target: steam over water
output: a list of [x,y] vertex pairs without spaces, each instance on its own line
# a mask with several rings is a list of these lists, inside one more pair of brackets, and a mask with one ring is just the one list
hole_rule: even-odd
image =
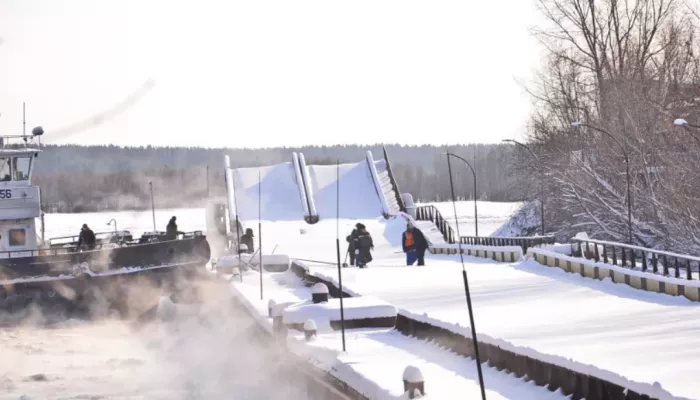
[[175,314],[160,313],[147,321],[107,319],[92,322],[73,319],[49,323],[45,315],[36,314],[20,326],[0,327],[0,399],[173,399],[267,399],[280,398],[296,400],[315,398],[306,393],[305,385],[292,365],[260,333],[250,318],[241,311],[233,307],[225,283],[199,283],[199,291],[204,297],[202,305],[185,305],[188,311]]

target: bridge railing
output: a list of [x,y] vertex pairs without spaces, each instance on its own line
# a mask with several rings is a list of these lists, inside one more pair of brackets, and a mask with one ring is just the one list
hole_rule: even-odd
[[460,239],[461,244],[487,246],[518,246],[523,249],[523,253],[526,253],[528,248],[529,248],[545,244],[554,244],[555,240],[554,236],[543,236],[521,237],[511,237],[469,236],[461,236]]
[[614,242],[610,242],[591,239],[573,238],[573,255],[575,256],[602,262],[620,267],[647,272],[691,280],[700,280],[700,257],[685,255]]
[[416,208],[416,219],[423,221],[430,221],[434,223],[443,235],[446,242],[452,244],[456,243],[455,238],[456,236],[449,223],[441,214],[435,206],[430,205],[426,206],[421,206]]
[[[544,244],[555,244],[555,238],[551,236],[515,237],[465,236],[461,236],[459,240],[461,244],[487,246],[520,246],[525,254],[528,248]],[[416,208],[416,220],[429,221],[434,223],[443,235],[446,242],[452,244],[456,243],[456,236],[448,221],[443,217],[438,209],[435,206],[430,205],[426,206],[421,206]]]

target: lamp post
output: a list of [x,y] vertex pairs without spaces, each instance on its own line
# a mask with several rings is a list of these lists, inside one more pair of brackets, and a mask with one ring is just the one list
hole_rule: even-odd
[[459,228],[459,222],[456,207],[456,201],[453,182],[451,164],[450,153],[446,153],[447,155],[448,172],[450,183],[451,195],[455,219],[455,223],[457,238],[458,249],[462,266],[462,274],[466,300],[468,309],[471,332],[475,355],[477,371],[481,392],[482,400],[486,400],[485,388],[482,370],[477,337],[471,300],[470,290],[468,282],[467,272],[464,263],[464,258],[461,243],[462,245]]
[[468,166],[471,171],[473,175],[474,191],[474,202],[475,224],[475,236],[479,237],[478,228],[478,217],[477,200],[476,196],[477,192],[477,178],[476,173],[474,169],[470,163],[465,159],[455,154],[448,152],[444,153],[449,157],[453,157],[458,159],[464,162]]
[[503,142],[513,143],[514,144],[522,147],[529,151],[533,156],[537,162],[538,166],[540,170],[540,186],[541,220],[541,235],[544,236],[545,234],[545,220],[544,203],[545,199],[544,182],[544,169],[540,159],[534,151],[528,146],[522,143],[515,140],[509,139],[504,139]]
[[584,123],[578,121],[571,124],[574,127],[584,126],[599,132],[609,137],[618,144],[624,156],[626,167],[627,195],[628,227],[629,244],[633,245],[632,221],[631,200],[632,202],[631,193],[631,185],[629,163],[629,157],[625,147],[619,139],[606,130]]

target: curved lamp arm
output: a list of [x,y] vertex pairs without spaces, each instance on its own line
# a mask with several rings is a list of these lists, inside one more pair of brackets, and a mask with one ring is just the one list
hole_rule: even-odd
[[601,128],[588,124],[581,122],[572,122],[572,127],[577,127],[584,126],[599,132],[609,137],[615,141],[621,149],[626,160],[628,160],[628,155],[625,146],[620,142],[621,141],[609,132]]
[[470,169],[472,173],[475,180],[476,180],[476,174],[474,169],[470,163],[467,160],[460,156],[449,152],[447,152],[443,154],[445,154],[448,156],[454,157],[464,162]]
[[506,142],[513,143],[526,149],[535,157],[538,162],[540,161],[539,156],[528,146],[522,143],[515,140],[509,139],[503,139],[503,142]]

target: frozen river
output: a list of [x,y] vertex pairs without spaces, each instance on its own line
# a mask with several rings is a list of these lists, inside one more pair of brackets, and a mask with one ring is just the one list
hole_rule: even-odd
[[292,371],[293,365],[273,351],[267,343],[262,341],[251,319],[229,306],[231,302],[213,295],[196,317],[181,317],[167,322],[159,319],[141,323],[112,320],[93,322],[70,320],[48,326],[31,326],[7,327],[0,329],[0,399],[164,399],[257,399],[280,398],[296,400],[314,398],[307,395],[305,386]]

